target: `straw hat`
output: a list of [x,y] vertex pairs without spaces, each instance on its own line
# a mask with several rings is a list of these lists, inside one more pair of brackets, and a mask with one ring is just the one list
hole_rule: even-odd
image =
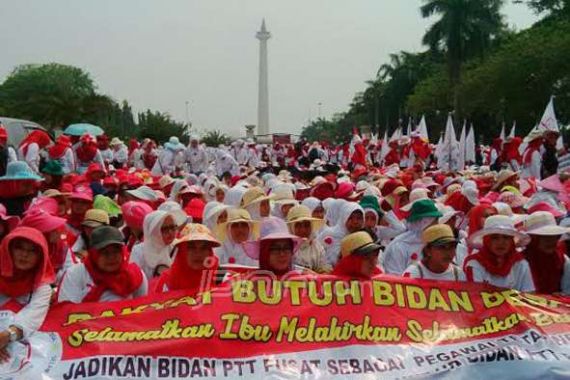
[[492,188],[494,190],[500,190],[501,188],[501,184],[513,177],[519,176],[517,175],[519,174],[509,169],[504,169],[499,172],[496,181]]
[[174,179],[168,175],[165,175],[161,177],[159,181],[159,187],[163,189],[169,185],[174,183]]
[[47,190],[43,192],[43,196],[51,198],[61,197],[65,197],[70,195],[72,193],[63,193],[56,189],[47,189]]
[[290,233],[285,222],[281,219],[277,218],[267,218],[262,221],[260,229],[260,239],[243,243],[243,248],[248,256],[253,259],[259,259],[261,241],[269,240],[288,239],[292,240],[294,245],[293,252],[295,253],[300,245],[304,240]]
[[514,237],[515,245],[518,247],[526,246],[530,242],[530,237],[524,233],[520,232],[515,229],[513,219],[507,216],[501,215],[495,215],[488,217],[485,221],[484,228],[481,230],[474,233],[469,239],[469,244],[476,248],[483,248],[483,237],[494,234],[499,235],[505,235]]
[[450,226],[446,224],[438,224],[427,228],[423,231],[422,236],[422,242],[426,245],[437,246],[444,245],[450,243],[457,243],[457,240]]
[[110,221],[108,213],[102,210],[98,209],[91,209],[86,212],[82,225],[88,227],[94,228],[110,224]]
[[124,142],[117,137],[113,137],[110,143],[108,144],[111,146],[120,145],[124,144],[122,143]]
[[311,222],[312,232],[318,231],[324,224],[324,220],[316,218],[313,218],[310,210],[307,206],[301,205],[292,207],[287,216],[287,224],[291,226],[298,222],[307,221]]
[[369,233],[365,231],[360,231],[348,235],[341,240],[341,256],[346,257],[350,255],[354,255],[365,256],[369,254],[374,253],[380,250],[381,246],[375,243]]
[[262,188],[258,187],[252,187],[245,192],[242,198],[242,207],[245,208],[249,207],[251,205],[267,200],[271,200],[275,198],[275,194],[270,195],[266,195]]
[[218,225],[215,232],[216,236],[218,236],[220,241],[224,241],[227,236],[227,230],[230,225],[234,223],[238,223],[243,222],[247,223],[250,227],[251,232],[253,232],[253,236],[259,236],[259,223],[251,219],[249,212],[243,209],[232,208],[228,210],[228,217],[226,222]]
[[552,214],[546,211],[536,211],[528,216],[525,221],[524,224],[525,231],[530,235],[549,236],[557,236],[565,234],[570,233],[570,229],[564,227],[558,226],[554,217]]
[[205,226],[201,224],[193,224],[187,224],[182,230],[178,239],[175,240],[174,245],[177,245],[181,243],[193,241],[204,241],[210,243],[212,247],[218,247],[222,244],[212,235],[212,232]]
[[416,188],[410,192],[409,199],[409,203],[401,208],[402,210],[407,212],[410,211],[414,203],[424,199],[429,199],[428,192],[428,190],[424,188]]

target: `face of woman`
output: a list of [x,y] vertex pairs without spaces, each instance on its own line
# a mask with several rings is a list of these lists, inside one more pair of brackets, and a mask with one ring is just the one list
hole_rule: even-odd
[[285,271],[291,267],[292,260],[293,256],[293,242],[287,239],[271,240],[270,242],[269,249],[269,265],[273,270],[280,271]]
[[67,203],[65,199],[66,198],[60,197],[56,198],[56,199],[58,206],[58,216],[65,216],[67,213]]
[[349,232],[352,233],[358,231],[363,228],[364,220],[363,214],[360,210],[356,210],[351,214],[346,223],[346,227]]
[[554,236],[532,236],[533,241],[536,239],[537,248],[542,252],[548,254],[552,254],[556,253],[557,249],[557,245],[562,235],[558,235]]
[[317,209],[316,207],[312,213],[312,216],[313,218],[324,219],[325,210],[324,209],[322,206],[318,206]]
[[366,228],[374,229],[376,227],[378,218],[376,213],[373,211],[366,211],[365,216],[364,224]]
[[294,234],[302,238],[309,238],[312,232],[312,225],[310,221],[302,221],[294,223]]
[[71,212],[74,214],[79,215],[83,215],[92,207],[92,203],[84,200],[73,200],[71,203]]
[[281,206],[281,210],[284,218],[286,219],[289,212],[292,207],[293,209],[294,205],[292,204],[285,204]]
[[488,240],[489,244],[489,249],[492,254],[499,257],[503,257],[509,253],[514,245],[514,240],[512,236],[495,234],[490,235]]
[[232,223],[230,226],[230,231],[232,239],[235,243],[240,243],[244,242],[248,239],[250,232],[250,228],[248,223],[246,222],[239,222],[237,223]]
[[367,277],[371,277],[372,276],[377,265],[378,261],[379,252],[375,252],[367,255],[363,257],[361,268],[361,271],[363,275]]
[[264,200],[260,202],[259,207],[259,212],[261,217],[268,217],[270,213],[270,205],[269,200]]
[[191,241],[187,243],[187,263],[189,267],[195,270],[202,270],[206,269],[204,263],[206,259],[210,256],[211,252],[211,246],[209,242],[203,241]]
[[222,189],[218,189],[217,191],[216,189],[216,201],[222,203],[224,203],[223,202],[225,198],[225,194],[223,190]]
[[38,264],[40,259],[41,251],[40,247],[28,240],[22,239],[15,239],[11,245],[11,252],[14,268],[20,271],[28,271],[34,269]]
[[221,224],[226,222],[228,216],[227,211],[223,210],[218,217],[216,222],[218,223],[216,224]]
[[116,244],[112,244],[99,250],[99,254],[98,259],[96,264],[100,270],[104,272],[111,273],[115,272],[119,270],[123,262],[122,245]]
[[167,216],[164,220],[161,227],[161,233],[163,242],[166,246],[170,244],[174,241],[178,227],[174,222],[174,220],[171,216]]
[[456,243],[448,243],[444,245],[432,246],[427,246],[424,250],[425,263],[428,268],[433,272],[437,273],[441,273],[447,270],[449,266],[452,262],[455,257],[456,253]]

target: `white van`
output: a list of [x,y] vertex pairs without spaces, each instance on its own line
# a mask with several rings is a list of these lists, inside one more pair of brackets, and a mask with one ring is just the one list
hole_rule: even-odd
[[35,122],[24,120],[4,117],[0,117],[0,123],[7,129],[8,137],[8,144],[14,147],[18,147],[21,142],[31,131],[39,129],[47,132],[45,128]]

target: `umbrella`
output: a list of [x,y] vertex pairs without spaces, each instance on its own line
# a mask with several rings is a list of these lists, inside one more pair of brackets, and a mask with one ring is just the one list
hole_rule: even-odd
[[63,133],[67,135],[74,136],[81,136],[85,134],[89,134],[95,136],[99,136],[104,134],[103,129],[97,126],[91,124],[85,123],[79,123],[75,124],[71,124],[65,129]]

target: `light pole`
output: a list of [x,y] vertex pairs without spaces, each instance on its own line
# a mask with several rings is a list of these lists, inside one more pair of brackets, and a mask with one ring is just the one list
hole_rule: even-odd
[[320,102],[317,103],[318,107],[318,118],[321,119],[322,103]]
[[187,130],[187,135],[190,136],[191,127],[190,120],[190,113],[189,111],[191,103],[193,103],[193,101],[192,100],[188,101],[189,100],[185,101],[186,120]]

